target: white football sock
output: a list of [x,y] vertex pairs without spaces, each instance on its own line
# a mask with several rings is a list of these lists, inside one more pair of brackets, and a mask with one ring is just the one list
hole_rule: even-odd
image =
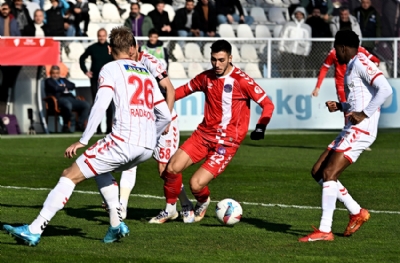
[[333,219],[333,214],[336,207],[337,193],[338,189],[337,182],[335,181],[327,181],[323,183],[322,196],[322,216],[321,218],[319,230],[323,232],[331,232],[331,228]]
[[[337,199],[344,204],[347,209],[348,209],[349,213],[353,215],[359,213],[361,209],[360,205],[356,202],[348,192],[346,188],[343,186],[339,180],[337,180],[338,188]],[[322,186],[323,182],[322,178],[318,183]]]
[[29,225],[29,229],[31,233],[36,234],[41,234],[44,230],[50,220],[54,217],[57,212],[63,208],[69,199],[76,185],[68,178],[64,177],[60,177],[58,183],[52,191],[48,195],[45,201],[38,217]]
[[181,207],[185,206],[189,206],[192,205],[192,204],[188,198],[183,184],[182,183],[181,190],[181,191],[179,195],[178,196],[181,206]]
[[169,215],[174,214],[177,212],[176,207],[176,203],[172,204],[167,203],[165,211],[168,212]]
[[131,169],[123,172],[122,173],[120,181],[120,199],[121,205],[125,208],[127,208],[129,199],[131,192],[135,185],[136,181],[136,179],[137,167],[135,167]]
[[338,200],[342,202],[348,210],[350,214],[354,215],[359,213],[361,209],[360,205],[356,202],[348,192],[346,188],[341,184],[339,180],[337,181],[338,189]]
[[119,200],[119,190],[118,185],[113,176],[109,173],[96,176],[96,181],[98,185],[99,190],[104,198],[104,199],[108,206],[109,211],[110,223],[111,226],[114,227],[118,226],[122,222],[121,210],[121,206]]

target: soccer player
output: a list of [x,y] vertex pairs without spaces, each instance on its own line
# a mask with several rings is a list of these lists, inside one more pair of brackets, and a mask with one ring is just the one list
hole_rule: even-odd
[[[136,52],[134,57],[132,59],[141,63],[149,70],[149,73],[153,75],[158,82],[161,92],[166,100],[168,106],[172,116],[172,121],[165,131],[158,131],[161,135],[158,141],[155,149],[153,153],[153,157],[158,163],[158,168],[160,176],[164,170],[169,160],[177,150],[179,145],[179,136],[180,136],[176,111],[174,110],[175,94],[175,90],[161,61],[145,51]],[[122,219],[125,219],[127,214],[127,208],[130,194],[135,185],[136,181],[137,167],[134,167],[126,171],[122,172],[120,183],[120,193],[121,213]],[[190,206],[190,202],[187,196],[183,184],[179,198],[182,207]],[[157,108],[157,101],[154,106]],[[104,203],[106,210],[107,210],[106,204]]]
[[345,75],[345,82],[346,102],[327,101],[326,104],[330,112],[341,111],[345,112],[348,120],[342,131],[321,155],[312,169],[312,177],[322,184],[322,215],[319,229],[314,228],[314,232],[298,240],[302,242],[319,241],[317,240],[330,241],[334,240],[334,236],[331,231],[332,222],[337,199],[344,203],[350,214],[350,220],[343,236],[349,236],[356,232],[370,217],[368,210],[361,207],[351,196],[346,188],[339,182],[338,178],[345,169],[357,160],[361,153],[375,141],[377,135],[378,123],[380,115],[380,107],[392,93],[392,88],[377,66],[363,53],[358,53],[359,37],[352,31],[337,31],[334,46],[339,64],[347,64]]
[[[211,61],[213,68],[198,75],[188,83],[176,89],[176,101],[198,91],[205,93],[205,104],[203,121],[172,157],[162,175],[164,182],[164,192],[166,199],[166,208],[158,215],[150,220],[150,223],[163,222],[177,218],[176,202],[182,185],[182,172],[191,165],[205,159],[204,163],[193,175],[190,180],[190,188],[197,202],[194,208],[192,204],[183,212],[184,222],[190,222],[202,220],[210,203],[208,183],[222,173],[234,156],[248,130],[250,111],[250,99],[256,101],[263,109],[261,116],[255,130],[251,135],[251,139],[256,140],[263,139],[265,129],[271,118],[274,106],[263,89],[251,78],[238,68],[232,65],[231,44],[225,40],[218,40],[211,45]],[[185,216],[190,219],[185,220]]]
[[[71,158],[76,154],[77,150],[86,146],[96,130],[112,99],[117,107],[112,132],[86,150],[68,169],[64,170],[57,185],[49,194],[38,217],[29,225],[14,227],[4,224],[4,229],[10,234],[34,247],[38,244],[42,233],[49,222],[55,215],[57,211],[61,210],[67,202],[77,184],[95,176],[99,176],[100,191],[107,203],[109,208],[110,226],[103,240],[106,243],[111,243],[129,234],[129,229],[120,217],[119,189],[110,172],[116,170],[126,170],[146,160],[151,157],[157,139],[153,100],[155,101],[164,100],[157,86],[157,82],[143,65],[130,59],[131,54],[136,51],[136,42],[130,30],[124,27],[118,27],[111,30],[109,51],[116,60],[105,65],[101,70],[99,76],[99,89],[89,119],[88,124],[80,140],[67,148],[64,155]],[[165,101],[159,104],[164,104],[162,113],[165,117],[164,130],[172,119]]]
[[[320,69],[316,86],[312,93],[312,96],[316,97],[319,95],[319,91],[323,81],[328,71],[333,64],[335,68],[335,83],[337,95],[339,102],[346,102],[346,97],[344,89],[344,75],[346,71],[346,64],[340,64],[336,56],[336,52],[334,47],[329,53]],[[363,47],[359,46],[358,53],[363,53],[373,62],[379,67],[380,59],[371,54]]]

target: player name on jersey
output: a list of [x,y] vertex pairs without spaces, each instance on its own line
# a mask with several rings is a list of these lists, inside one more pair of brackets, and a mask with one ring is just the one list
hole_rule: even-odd
[[155,120],[154,113],[146,110],[140,109],[134,108],[136,109],[130,109],[130,112],[132,116],[137,117],[144,117],[150,120],[156,121]]

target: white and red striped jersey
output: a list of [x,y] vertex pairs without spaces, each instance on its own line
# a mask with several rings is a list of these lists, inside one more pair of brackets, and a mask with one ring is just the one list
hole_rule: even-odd
[[392,88],[382,73],[372,61],[363,53],[359,53],[347,64],[347,68],[345,76],[345,90],[347,102],[342,103],[343,111],[348,112],[360,112],[362,111],[369,117],[364,119],[360,124],[352,125],[349,121],[347,125],[350,128],[356,126],[359,130],[376,137],[379,118],[380,116],[380,107],[392,93]]
[[[127,59],[120,59],[104,65],[100,72],[98,84],[99,86],[99,91],[90,115],[88,123],[88,128],[95,125],[90,125],[92,117],[96,119],[96,109],[102,106],[107,108],[112,98],[115,105],[115,109],[114,120],[112,130],[112,136],[127,143],[151,149],[154,149],[157,141],[154,108],[154,101],[164,101],[163,97],[157,86],[157,82],[149,71],[142,63]],[[101,92],[103,88],[113,91],[108,93]],[[88,137],[82,136],[81,142],[85,141]],[[97,104],[105,104],[106,99],[108,101],[107,105],[95,105]],[[92,134],[89,130],[87,135],[93,135],[94,129]],[[164,113],[170,117],[170,112]],[[105,99],[104,94],[110,95]]]
[[204,120],[198,125],[197,130],[203,133],[205,139],[224,145],[238,146],[246,136],[248,130],[250,114],[250,98],[258,103],[263,109],[259,122],[265,125],[269,123],[274,108],[273,104],[263,89],[250,77],[238,68],[233,67],[232,71],[227,75],[220,77],[216,76],[214,70],[208,70],[198,75],[188,83],[176,89],[176,95],[175,99],[178,100],[194,92],[201,91],[205,94]]

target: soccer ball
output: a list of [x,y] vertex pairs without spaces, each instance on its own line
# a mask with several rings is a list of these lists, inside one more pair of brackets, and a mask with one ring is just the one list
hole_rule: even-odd
[[219,221],[223,224],[228,225],[233,225],[239,222],[241,218],[242,214],[242,208],[240,204],[236,201],[232,199],[228,198],[226,198],[217,203],[216,208],[216,216]]

